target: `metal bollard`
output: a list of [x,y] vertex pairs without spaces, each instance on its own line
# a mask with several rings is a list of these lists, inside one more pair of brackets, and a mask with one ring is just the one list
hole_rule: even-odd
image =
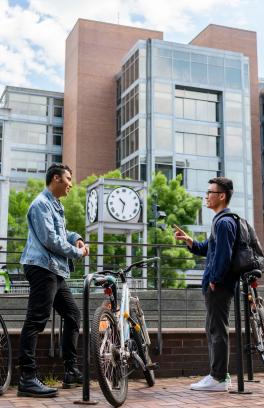
[[245,382],[261,382],[258,380],[254,380],[253,365],[252,357],[251,342],[251,338],[250,325],[249,316],[250,312],[249,311],[248,290],[248,286],[247,282],[243,282],[243,286],[244,306],[244,310],[245,332],[245,350],[246,354],[247,370],[247,374],[248,378]]
[[98,404],[98,401],[90,400],[90,336],[89,305],[90,287],[93,276],[93,274],[90,274],[85,277],[84,283],[83,300],[83,399],[80,401],[74,401],[74,404],[89,405],[94,405]]
[[234,299],[235,315],[235,319],[236,341],[236,349],[237,371],[237,381],[238,387],[237,391],[228,391],[231,393],[247,394],[251,394],[253,392],[245,391],[244,388],[244,374],[243,357],[242,338],[241,321],[240,298],[240,281],[236,282]]

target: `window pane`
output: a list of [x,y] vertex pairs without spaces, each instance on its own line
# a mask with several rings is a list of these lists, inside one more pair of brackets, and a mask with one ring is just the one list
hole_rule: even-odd
[[207,107],[208,111],[207,112],[208,115],[207,120],[211,122],[215,122],[217,121],[217,117],[216,113],[217,113],[216,109],[217,107],[216,103],[212,102],[208,102]]
[[242,85],[241,82],[241,70],[236,69],[232,68],[225,68],[225,86],[232,89],[240,89]]
[[208,82],[210,85],[223,86],[224,86],[224,68],[219,66],[208,65]]
[[190,99],[184,99],[184,118],[187,119],[195,119],[195,101]]
[[172,134],[171,129],[161,128],[156,128],[155,131],[155,148],[158,150],[172,150]]
[[199,120],[203,121],[207,121],[207,108],[208,102],[206,101],[196,101],[196,119]]
[[183,144],[183,133],[176,132],[175,143],[175,149],[177,153],[183,153],[184,149]]
[[171,79],[172,69],[172,60],[169,58],[165,58],[159,57],[161,58],[155,58],[154,61],[154,75],[162,78],[166,78]]
[[207,83],[207,65],[194,62],[193,61],[191,65],[191,69],[192,75],[191,73],[192,79],[192,81],[194,82],[201,83],[199,82],[206,83]]
[[190,63],[186,61],[178,60],[173,60],[173,78],[176,79],[183,81],[190,81]]
[[187,154],[196,154],[196,135],[192,134],[186,134],[185,132],[184,137],[184,152]]
[[183,118],[183,99],[181,98],[176,98],[175,101],[175,113],[176,117],[181,118]]

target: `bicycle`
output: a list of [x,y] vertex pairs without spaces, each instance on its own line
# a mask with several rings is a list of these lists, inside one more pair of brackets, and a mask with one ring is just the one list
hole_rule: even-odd
[[[151,263],[157,262],[160,259],[156,257],[136,262],[127,267],[116,272],[109,270],[95,273],[93,279],[95,286],[101,286],[108,300],[95,310],[91,328],[91,343],[94,354],[94,361],[95,369],[100,387],[105,397],[110,404],[115,407],[121,406],[124,402],[126,398],[128,389],[128,377],[136,368],[142,368],[147,383],[151,388],[155,383],[154,369],[158,368],[158,364],[153,364],[149,353],[150,341],[144,316],[138,297],[132,296],[128,287],[127,278],[126,274],[134,268],[140,268],[145,267]],[[117,301],[117,281],[119,277],[122,284],[122,292],[119,309]]]
[[[3,318],[0,313],[0,395],[4,394],[10,384],[12,371],[12,354],[11,343],[7,328]],[[4,281],[4,292],[6,293],[10,292],[11,286],[11,282],[7,271],[4,265],[0,271],[0,275]]]
[[[249,308],[249,322],[252,336],[251,336],[254,342],[253,349],[257,351],[264,364],[264,302],[263,298],[259,295],[257,290],[258,284],[257,280],[262,276],[262,272],[259,270],[254,270],[243,274],[242,279],[243,284],[247,286],[247,292],[243,295],[247,296]],[[252,344],[247,346],[252,350]]]

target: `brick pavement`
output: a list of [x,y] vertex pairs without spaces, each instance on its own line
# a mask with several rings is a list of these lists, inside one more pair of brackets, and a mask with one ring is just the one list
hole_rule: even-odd
[[[252,391],[251,395],[241,394],[232,394],[225,392],[199,392],[189,390],[189,384],[200,378],[179,378],[157,379],[155,387],[147,388],[143,380],[134,381],[130,381],[128,395],[124,408],[159,408],[164,407],[177,408],[181,407],[190,408],[224,408],[228,407],[237,408],[256,408],[264,407],[264,374],[258,374],[256,378],[262,381],[258,383],[245,383],[245,390]],[[0,408],[73,408],[86,406],[88,405],[76,405],[74,402],[82,399],[82,388],[78,388],[73,390],[60,390],[58,397],[45,399],[35,398],[18,398],[16,395],[16,387],[11,387],[4,396],[0,396]],[[91,399],[99,401],[95,407],[101,408],[110,406],[103,397],[97,384],[93,382],[91,385]],[[233,389],[237,389],[236,382],[236,378],[232,376]]]

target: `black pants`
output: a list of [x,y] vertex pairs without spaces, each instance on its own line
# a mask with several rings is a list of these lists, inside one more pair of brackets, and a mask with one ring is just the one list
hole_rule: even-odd
[[225,288],[218,286],[213,292],[209,287],[205,295],[205,303],[207,312],[206,319],[206,331],[208,343],[209,355],[210,373],[215,379],[222,380],[224,379],[228,371],[229,357],[229,316],[231,301],[233,296],[232,293]]
[[80,312],[70,291],[63,277],[61,277],[41,267],[32,265],[25,265],[24,269],[26,277],[29,282],[30,288],[27,313],[20,337],[19,362],[22,371],[36,371],[36,365],[35,356],[38,334],[43,331],[50,316],[53,306],[64,320],[64,326],[62,344],[63,359],[68,362],[75,362],[77,359],[77,344],[81,317]]

